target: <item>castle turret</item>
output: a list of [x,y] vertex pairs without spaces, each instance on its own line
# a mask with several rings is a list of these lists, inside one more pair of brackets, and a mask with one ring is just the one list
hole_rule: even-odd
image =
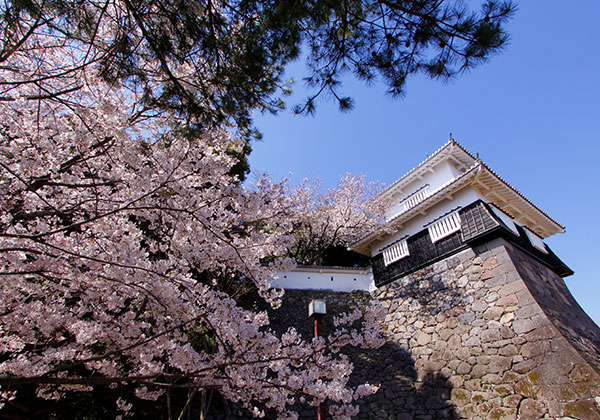
[[[544,242],[545,238],[565,231],[563,227],[455,141],[450,141],[379,195],[388,208],[385,225],[356,242],[350,249],[372,257],[374,280],[377,288],[373,293],[389,311],[384,324],[390,347],[381,350],[381,367],[374,358],[362,378],[383,384],[375,399],[365,405],[365,419],[374,413],[385,418],[468,418],[472,419],[563,418],[600,419],[600,330],[570,295],[562,278],[573,273]],[[394,362],[394,349],[410,364],[410,370]]]
[[556,257],[542,240],[552,235],[564,232],[564,227],[546,214],[477,158],[471,155],[454,140],[450,140],[440,149],[381,193],[376,199],[384,202],[387,208],[385,225],[351,245],[350,249],[372,257],[375,281],[379,286],[431,264],[459,251],[490,240],[499,237],[517,245],[563,277],[572,274],[571,270]]

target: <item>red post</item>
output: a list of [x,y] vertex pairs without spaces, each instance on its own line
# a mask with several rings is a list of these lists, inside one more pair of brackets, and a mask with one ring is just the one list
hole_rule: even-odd
[[[320,315],[313,315],[314,317],[314,331],[315,337],[318,337],[322,335],[322,325],[321,320],[322,316]],[[326,404],[324,400],[323,402],[321,402],[318,408],[317,415],[318,413],[318,420],[326,420]]]
[[326,406],[325,402],[323,402],[319,405],[318,410],[318,420],[326,420]]
[[318,337],[322,335],[322,330],[321,317],[319,316],[314,316],[314,333],[315,337]]
[[[322,329],[321,318],[327,314],[327,308],[326,301],[319,299],[313,299],[309,304],[309,317],[314,317],[314,333],[316,338],[322,335]],[[326,420],[326,404],[324,400],[318,407],[318,420]]]

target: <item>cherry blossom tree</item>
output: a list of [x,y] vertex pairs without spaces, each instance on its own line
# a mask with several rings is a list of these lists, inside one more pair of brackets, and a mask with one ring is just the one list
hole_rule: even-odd
[[[81,48],[73,67],[64,62],[56,74],[68,74],[88,65],[96,67],[101,77],[108,82],[124,84],[141,93],[138,112],[144,113],[158,108],[196,117],[194,123],[205,127],[230,123],[235,124],[244,136],[251,136],[251,112],[255,110],[277,113],[283,106],[282,96],[290,87],[283,77],[286,65],[301,56],[306,60],[305,79],[309,95],[295,110],[300,113],[314,113],[318,97],[325,96],[338,103],[341,109],[351,109],[353,100],[342,92],[343,76],[352,75],[368,83],[378,78],[387,86],[390,96],[400,97],[404,94],[407,80],[414,74],[422,74],[434,79],[449,79],[484,62],[504,47],[509,39],[504,26],[516,8],[514,1],[410,0],[311,1],[245,0],[121,0],[107,1],[39,0],[17,1],[6,0],[0,4],[0,62],[5,62],[12,50],[40,28],[52,28],[57,36],[76,40]],[[45,79],[17,79],[22,82],[41,84]]]
[[[90,52],[80,42],[40,23],[33,14],[14,48],[3,52],[0,74],[0,294],[0,382],[4,403],[12,398],[19,385],[34,384],[43,398],[60,398],[64,391],[87,391],[98,385],[135,384],[139,398],[154,399],[171,386],[218,390],[227,400],[239,403],[258,417],[267,409],[276,411],[282,419],[296,417],[289,408],[301,398],[314,406],[329,398],[331,412],[342,419],[358,412],[352,401],[377,389],[367,384],[352,389],[347,383],[353,365],[338,351],[347,344],[369,347],[381,345],[376,322],[381,313],[377,306],[337,316],[337,330],[327,337],[305,342],[292,327],[280,336],[271,330],[266,313],[246,310],[217,286],[219,275],[251,283],[262,298],[276,307],[283,292],[269,288],[275,273],[291,268],[293,261],[286,257],[291,244],[289,215],[294,206],[283,185],[261,177],[252,188],[245,187],[231,171],[244,144],[226,127],[201,130],[188,116],[163,109],[139,109],[141,93],[118,84],[110,85],[93,66],[76,66]],[[97,27],[99,39],[111,31],[109,23]],[[129,402],[119,399],[119,408],[126,410]]]
[[355,240],[370,232],[383,221],[384,207],[381,200],[374,200],[376,194],[381,190],[381,186],[375,183],[365,183],[364,176],[352,176],[346,173],[339,181],[336,186],[324,191],[320,181],[312,181],[305,179],[295,190],[290,193],[294,206],[293,228],[294,244],[291,249],[291,255],[299,264],[310,265],[331,265],[336,258],[330,256],[331,250],[344,249]]
[[[503,26],[515,7],[511,2],[485,2],[479,13],[469,12],[460,1],[371,2],[177,1],[7,1],[0,4],[0,347],[0,383],[3,400],[11,399],[20,384],[35,384],[40,396],[58,399],[65,390],[85,391],[97,385],[135,384],[139,397],[154,398],[171,386],[218,390],[228,400],[238,402],[258,416],[266,408],[293,419],[290,408],[299,397],[315,405],[328,398],[332,414],[343,418],[357,412],[352,401],[375,390],[372,386],[347,387],[352,364],[338,352],[344,345],[380,346],[376,325],[378,307],[339,315],[336,331],[327,337],[305,342],[292,328],[280,336],[271,331],[266,313],[243,309],[222,282],[252,284],[262,299],[277,307],[282,292],[269,288],[273,273],[289,269],[294,262],[287,257],[295,239],[289,233],[299,226],[322,230],[323,246],[342,244],[371,220],[371,212],[359,213],[350,200],[354,190],[345,188],[314,206],[301,191],[291,199],[284,185],[262,177],[252,189],[241,184],[253,110],[277,111],[282,105],[278,95],[288,89],[282,78],[284,66],[299,55],[300,45],[308,45],[309,86],[316,90],[297,111],[312,113],[317,96],[327,93],[346,110],[352,101],[339,95],[340,75],[347,70],[368,81],[380,74],[393,95],[401,95],[408,75],[420,72],[444,79],[485,60],[507,41]],[[130,403],[119,399],[118,406],[125,410]]]

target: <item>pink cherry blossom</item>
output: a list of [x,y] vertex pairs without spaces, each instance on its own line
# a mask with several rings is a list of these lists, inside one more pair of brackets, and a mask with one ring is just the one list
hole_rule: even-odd
[[[319,229],[333,229],[335,240],[355,235],[360,226],[373,219],[369,209],[361,211],[353,200],[356,181],[348,176],[344,182],[351,186],[330,192],[322,199],[335,209],[336,220],[311,213],[310,190],[289,196],[286,185],[261,177],[250,187],[240,183],[228,173],[237,160],[227,151],[240,150],[244,145],[226,126],[191,135],[181,128],[190,123],[174,113],[140,109],[141,93],[124,86],[108,85],[90,65],[79,66],[86,54],[100,55],[42,25],[33,30],[0,68],[1,95],[0,108],[0,271],[0,402],[14,396],[10,386],[34,382],[43,398],[60,398],[63,390],[87,391],[96,384],[137,383],[136,396],[155,400],[170,383],[187,384],[192,388],[217,388],[228,400],[241,403],[255,415],[262,416],[265,408],[277,411],[281,418],[295,418],[289,408],[301,397],[314,406],[326,398],[338,403],[331,412],[343,419],[358,410],[352,401],[377,390],[368,384],[352,390],[346,383],[352,370],[350,361],[338,351],[347,344],[373,348],[383,344],[377,330],[381,308],[374,307],[337,317],[337,329],[328,337],[305,342],[292,328],[280,336],[270,329],[267,314],[241,308],[232,296],[219,290],[218,279],[229,279],[233,285],[251,284],[273,307],[280,304],[282,291],[269,288],[275,274],[293,268],[294,261],[287,257],[292,243],[293,221],[302,218]],[[98,28],[99,36],[111,36],[110,18]],[[202,330],[204,345],[190,341],[192,332]],[[170,63],[180,75],[190,70],[183,63]],[[118,13],[120,0],[107,7],[106,14]],[[120,400],[118,408],[126,414],[130,403]],[[77,377],[75,367],[84,367],[89,374]],[[211,273],[213,281],[204,281],[200,273]],[[149,59],[147,68],[161,65]]]

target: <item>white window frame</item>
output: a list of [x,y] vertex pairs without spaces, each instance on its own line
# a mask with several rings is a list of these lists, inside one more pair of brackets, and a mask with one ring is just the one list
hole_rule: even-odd
[[384,264],[386,266],[408,256],[409,252],[406,238],[396,243],[390,246],[383,251]]
[[424,200],[430,196],[429,190],[430,186],[426,184],[415,192],[410,195],[402,201],[403,207],[403,211],[407,211],[414,207]]
[[516,224],[512,218],[504,212],[495,206],[491,205],[492,210],[497,217],[501,219],[501,220],[512,232],[518,236],[520,236],[519,232],[516,226]]
[[433,243],[434,243],[450,235],[455,232],[459,231],[461,227],[461,221],[460,216],[457,210],[439,220],[434,222],[428,226],[429,234]]

